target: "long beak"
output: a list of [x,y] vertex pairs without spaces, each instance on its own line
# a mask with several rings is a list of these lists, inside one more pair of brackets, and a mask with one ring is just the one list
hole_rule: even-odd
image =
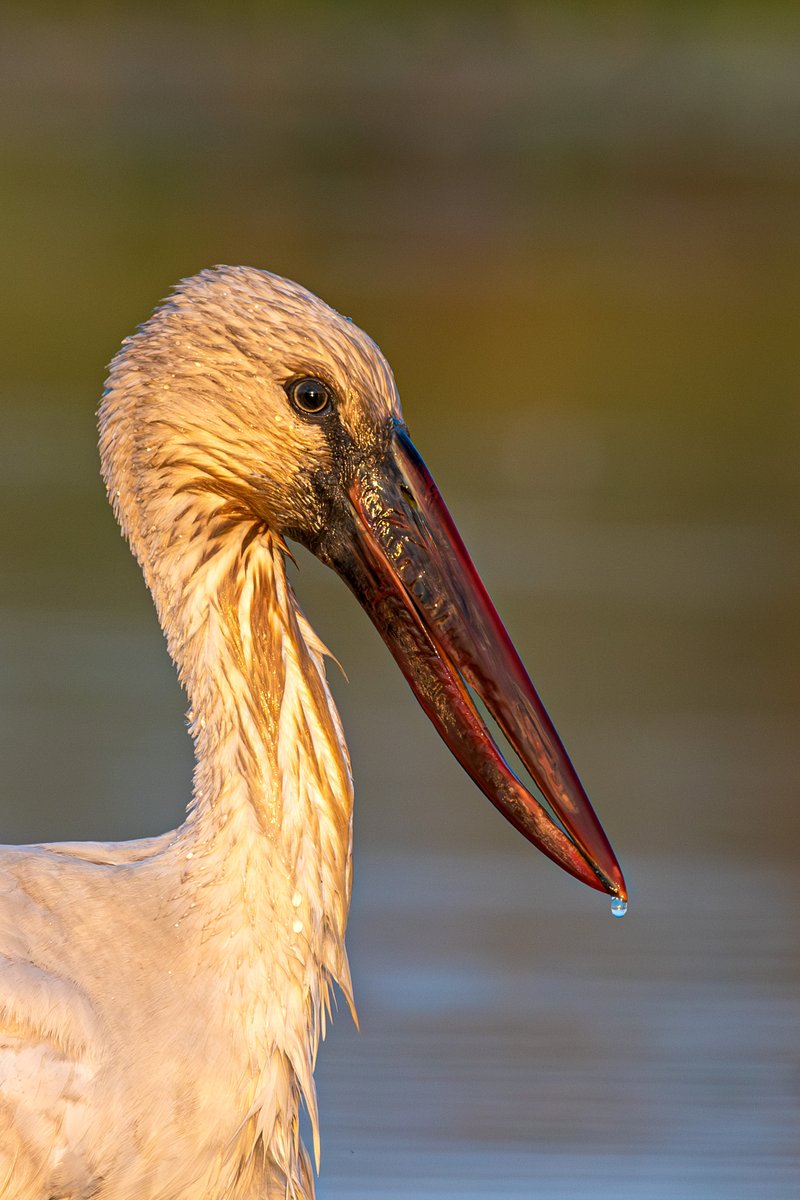
[[[324,555],[350,586],[380,632],[427,715],[462,766],[505,817],[541,851],[585,884],[624,900],[627,892],[616,858],[562,744],[481,581],[438,490],[405,429],[399,422],[394,429],[389,452],[379,465],[359,468],[350,487],[350,527]],[[555,819],[517,778],[502,757],[476,707],[469,688],[481,699],[534,781]]]

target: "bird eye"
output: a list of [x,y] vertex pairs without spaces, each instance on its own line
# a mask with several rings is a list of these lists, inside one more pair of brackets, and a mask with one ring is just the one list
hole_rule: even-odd
[[332,400],[332,393],[330,388],[320,379],[313,377],[307,377],[292,381],[287,390],[289,397],[295,408],[304,414],[319,415],[330,407]]

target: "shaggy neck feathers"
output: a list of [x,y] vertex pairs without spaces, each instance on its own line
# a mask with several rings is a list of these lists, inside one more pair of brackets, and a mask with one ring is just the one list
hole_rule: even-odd
[[[274,532],[243,517],[224,496],[187,482],[183,472],[141,468],[149,449],[139,446],[130,424],[123,426],[112,394],[101,412],[103,469],[117,515],[142,566],[190,705],[189,716],[196,752],[193,798],[186,822],[176,832],[170,852],[177,856],[188,903],[206,913],[205,942],[215,945],[220,970],[237,994],[249,1083],[240,1154],[248,1158],[262,1146],[267,1169],[281,1195],[307,1196],[313,1191],[307,1158],[299,1140],[298,1117],[301,1098],[311,1116],[316,1154],[318,1139],[313,1069],[320,1035],[324,1035],[332,982],[338,983],[353,1008],[344,939],[351,888],[352,786],[349,761],[338,716],[325,679],[324,648],[301,613],[286,575],[283,541]],[[127,453],[139,457],[136,490],[124,488],[131,477]]]

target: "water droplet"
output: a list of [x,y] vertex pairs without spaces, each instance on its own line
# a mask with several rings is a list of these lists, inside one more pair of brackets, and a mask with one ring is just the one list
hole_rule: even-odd
[[618,897],[613,897],[611,901],[611,912],[614,917],[619,918],[623,917],[627,912],[627,902]]

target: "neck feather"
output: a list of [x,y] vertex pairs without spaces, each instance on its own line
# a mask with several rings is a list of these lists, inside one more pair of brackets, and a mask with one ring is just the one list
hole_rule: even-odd
[[202,447],[186,448],[182,424],[152,422],[159,389],[142,390],[141,370],[123,353],[116,362],[100,413],[102,470],[113,507],[143,571],[189,700],[196,759],[193,797],[187,819],[174,836],[167,852],[178,856],[186,903],[202,914],[204,957],[224,974],[226,999],[219,1020],[237,1017],[239,1032],[231,1031],[246,1058],[242,1134],[245,1148],[263,1144],[269,1168],[301,1197],[313,1188],[298,1134],[298,1108],[304,1099],[318,1144],[313,1066],[330,1005],[330,984],[338,983],[353,1009],[344,938],[351,889],[352,779],[340,722],[325,679],[324,649],[301,613],[285,573],[285,548],[278,535],[252,522]]
[[353,1009],[344,937],[350,898],[353,794],[349,760],[339,719],[325,678],[324,648],[300,610],[285,572],[285,546],[274,534],[233,522],[218,498],[197,495],[160,538],[157,573],[149,568],[150,556],[140,554],[172,654],[189,697],[191,730],[196,748],[194,794],[187,820],[177,833],[174,849],[184,860],[193,898],[208,914],[209,930],[218,933],[227,960],[238,964],[239,1009],[246,1015],[254,1088],[248,1121],[254,1141],[260,1137],[281,1174],[292,1180],[308,1179],[298,1135],[298,1111],[301,1095],[311,1117],[317,1156],[318,1138],[313,1071],[320,1034],[324,1036],[332,982],[338,983]]

